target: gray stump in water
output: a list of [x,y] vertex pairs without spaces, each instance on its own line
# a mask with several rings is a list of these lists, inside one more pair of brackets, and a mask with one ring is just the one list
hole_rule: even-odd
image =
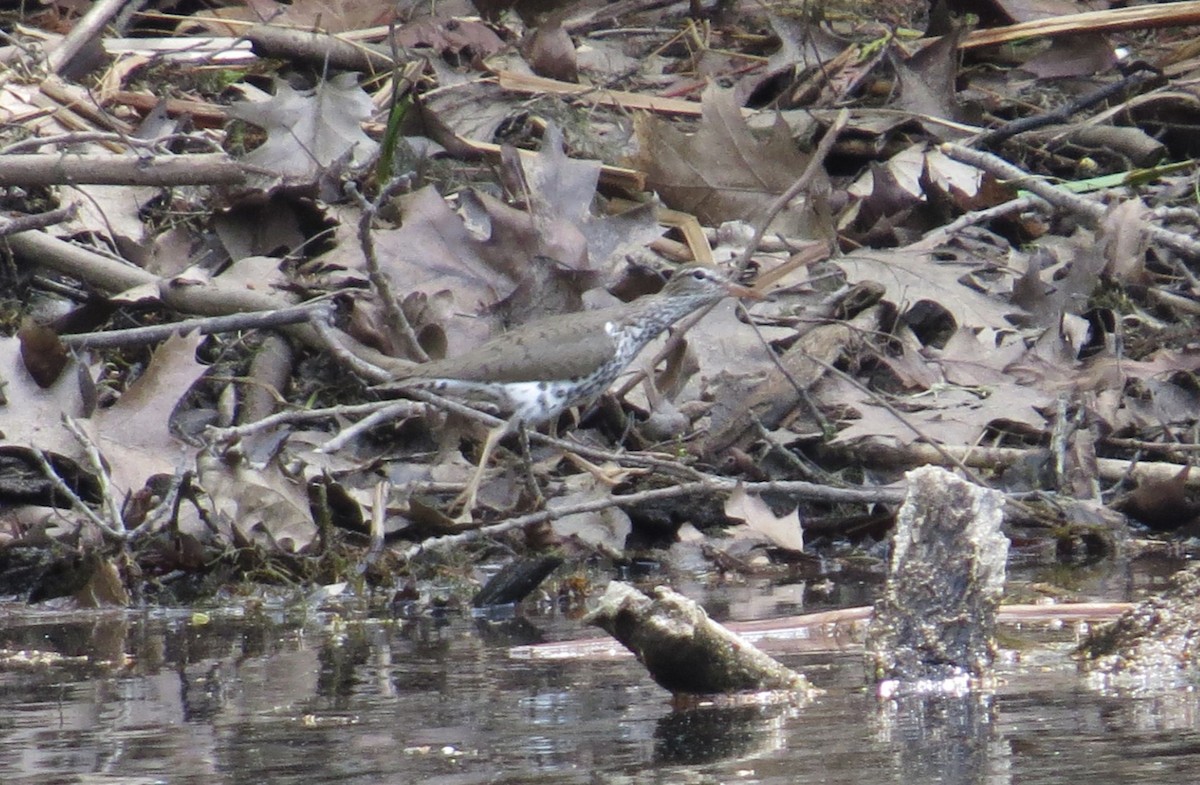
[[702,695],[750,691],[787,690],[808,696],[812,689],[805,677],[781,664],[733,632],[712,620],[698,604],[666,587],[657,587],[651,598],[628,584],[612,581],[597,608],[584,617],[584,622],[602,628],[636,655],[658,684],[673,693]]
[[907,472],[908,493],[896,519],[886,587],[877,602],[866,642],[867,674],[876,680],[912,681],[986,675],[995,655],[994,632],[996,613],[1004,588],[1008,540],[1000,532],[1004,495],[969,483],[939,467],[927,466]]

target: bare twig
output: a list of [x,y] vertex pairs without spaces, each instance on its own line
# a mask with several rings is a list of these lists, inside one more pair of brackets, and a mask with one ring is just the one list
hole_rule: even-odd
[[387,328],[398,337],[409,357],[420,362],[426,362],[430,359],[420,345],[416,335],[403,312],[399,299],[393,290],[390,281],[380,268],[371,228],[372,223],[380,208],[396,194],[411,187],[411,181],[406,177],[399,177],[392,180],[373,201],[369,201],[360,193],[352,182],[346,183],[346,190],[359,204],[363,212],[359,222],[359,240],[365,259],[369,277],[382,303],[388,323]]
[[0,237],[11,235],[16,233],[44,228],[74,219],[78,211],[78,203],[73,203],[68,206],[40,213],[15,217],[5,220],[0,218]]
[[[624,507],[635,506],[649,502],[691,496],[729,493],[739,484],[736,480],[721,478],[710,478],[703,481],[683,484],[625,495],[615,495],[529,514],[458,534],[434,538],[409,548],[403,552],[403,556],[410,559],[422,552],[466,543],[529,525],[550,521],[570,515],[598,511],[615,506]],[[804,482],[783,482],[744,483],[743,487],[749,493],[773,492],[787,494],[796,498],[807,498],[836,503],[875,503],[898,504],[904,500],[904,490],[899,488],[847,489],[830,487]]]
[[54,469],[43,451],[31,445],[31,454],[47,478],[54,485],[55,490],[71,501],[73,508],[84,514],[102,533],[119,541],[124,540],[124,533],[114,529],[105,521],[70,488]]
[[370,403],[338,406],[315,409],[301,409],[279,412],[249,423],[228,427],[208,427],[205,431],[206,437],[212,442],[227,441],[240,438],[285,424],[363,415],[370,415],[396,405],[397,401],[376,401]]
[[1166,81],[1161,74],[1150,71],[1143,71],[1128,75],[1118,81],[1109,83],[1052,110],[1035,115],[1023,117],[1005,124],[999,128],[984,133],[974,142],[980,147],[993,149],[1009,138],[1028,131],[1067,121],[1078,112],[1107,101],[1120,94],[1137,92],[1148,86],[1159,86]]
[[181,499],[181,492],[190,472],[181,465],[177,466],[167,491],[163,494],[162,499],[155,507],[148,511],[143,522],[128,533],[128,539],[132,542],[157,530],[163,522],[177,518]]
[[124,262],[113,259],[98,252],[57,238],[39,230],[12,234],[5,240],[16,255],[40,266],[45,266],[112,293],[120,292],[140,286],[159,283],[159,277],[147,271]]
[[249,29],[242,35],[252,43],[255,53],[267,57],[305,61],[334,69],[374,73],[391,71],[395,64],[391,57],[364,44],[359,44],[325,32],[265,24],[260,24]]
[[104,28],[121,10],[130,0],[98,0],[72,28],[59,44],[47,57],[47,67],[53,73],[58,74],[65,70],[84,47],[99,36]]
[[1109,436],[1102,439],[1102,443],[1109,446],[1155,453],[1181,453],[1200,452],[1200,444],[1186,443],[1155,442],[1130,438],[1113,437]]
[[[971,466],[993,470],[1014,464],[1028,457],[1030,451],[1016,448],[949,445],[935,445],[916,443],[900,446],[877,443],[853,451],[859,460],[869,466],[887,466],[892,468],[921,465],[946,461],[945,453],[956,459],[947,462],[953,466],[958,460]],[[1118,482],[1126,479],[1131,473],[1141,480],[1166,481],[1175,479],[1186,463],[1132,461],[1108,458],[1097,458],[1096,463],[1100,479],[1110,482]],[[1189,488],[1200,488],[1200,475],[1193,473],[1184,481]]]
[[109,532],[123,539],[127,536],[122,522],[123,516],[115,496],[110,477],[98,447],[87,434],[71,416],[63,415],[62,420],[65,427],[83,449],[100,487],[101,498],[110,522]]
[[53,145],[69,146],[95,142],[119,143],[132,148],[166,151],[169,145],[179,142],[202,145],[214,153],[223,152],[219,144],[213,140],[197,134],[171,134],[153,138],[131,137],[127,135],[100,131],[80,131],[47,136],[31,137],[0,148],[0,156],[10,155]]
[[338,451],[358,435],[367,431],[376,426],[411,414],[414,408],[411,401],[390,401],[391,405],[378,410],[342,430],[334,437],[318,447],[315,452],[330,454]]
[[[949,143],[944,143],[937,148],[949,157],[981,169],[1016,186],[1024,189],[1054,206],[1078,216],[1090,226],[1098,226],[1108,211],[1105,205],[1095,200],[1079,196],[1057,187],[1020,169],[996,155]],[[1173,250],[1193,258],[1200,258],[1200,242],[1189,235],[1146,223],[1139,228],[1151,239]]]
[[949,223],[931,230],[914,245],[918,248],[926,248],[939,246],[958,233],[970,226],[984,224],[1012,213],[1033,209],[1045,210],[1049,205],[1043,199],[1028,195],[1015,198],[992,207],[965,213]]
[[328,321],[334,307],[328,300],[268,311],[238,313],[233,315],[189,319],[167,324],[92,333],[72,334],[61,336],[63,344],[80,348],[104,348],[139,345],[158,342],[177,334],[182,335],[194,331],[204,334],[276,327],[311,321]]
[[317,321],[311,325],[323,347],[333,357],[362,378],[375,383],[383,382],[388,380],[392,377],[386,370],[371,363],[346,349],[339,340],[333,329],[328,323]]
[[824,171],[824,164],[840,134],[849,121],[849,111],[843,108],[837,115],[814,152],[804,170],[794,183],[774,200],[754,225],[754,233],[750,241],[735,262],[736,269],[743,270],[747,267],[762,240],[767,228],[774,219],[788,204],[795,197],[810,186],[819,173]]

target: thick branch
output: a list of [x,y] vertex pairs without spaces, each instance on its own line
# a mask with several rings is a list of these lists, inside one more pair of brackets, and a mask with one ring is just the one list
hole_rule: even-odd
[[252,44],[255,53],[261,56],[305,61],[339,70],[358,71],[369,73],[386,73],[391,71],[395,65],[390,57],[364,44],[355,44],[327,33],[268,25],[258,25],[246,31],[245,36]]
[[238,185],[246,181],[243,167],[224,154],[159,155],[146,157],[97,155],[83,156],[68,154],[29,154],[0,156],[0,186],[44,186],[70,184],[101,184],[158,186],[162,187],[192,185]]

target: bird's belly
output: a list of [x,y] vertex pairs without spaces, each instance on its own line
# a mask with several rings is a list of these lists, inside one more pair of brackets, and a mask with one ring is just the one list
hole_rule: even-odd
[[594,390],[593,385],[581,385],[579,381],[555,380],[550,381],[510,382],[505,384],[505,395],[514,414],[526,422],[542,422],[556,418],[571,406],[588,400],[603,390]]

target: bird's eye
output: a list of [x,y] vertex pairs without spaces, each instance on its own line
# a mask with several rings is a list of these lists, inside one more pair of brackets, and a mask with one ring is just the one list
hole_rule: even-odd
[[692,271],[691,276],[694,279],[699,281],[701,280],[705,280],[708,276],[706,271],[702,269],[697,269]]

